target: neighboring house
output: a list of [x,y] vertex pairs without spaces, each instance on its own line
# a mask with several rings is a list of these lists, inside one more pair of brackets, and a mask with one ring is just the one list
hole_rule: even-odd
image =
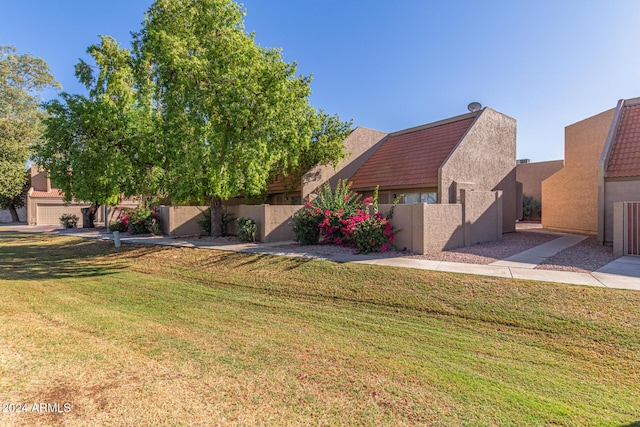
[[537,162],[531,162],[527,160],[519,160],[516,169],[516,178],[517,182],[522,184],[522,192],[523,196],[529,197],[542,204],[542,181],[543,181],[563,168],[564,164],[564,160],[560,160]]
[[[339,179],[349,179],[358,169],[377,149],[387,134],[382,132],[362,127],[356,127],[344,141],[345,156],[335,169],[329,165],[316,166],[306,173],[297,185],[284,185],[289,181],[280,176],[269,186],[267,203],[276,205],[291,204],[302,204],[303,199],[310,195],[326,182],[330,183],[333,188]],[[243,200],[238,198],[237,202]]]
[[[78,228],[83,226],[81,208],[90,207],[87,203],[81,204],[73,202],[65,205],[64,199],[64,195],[51,181],[46,171],[39,169],[34,163],[31,167],[31,187],[27,194],[27,221],[29,225],[55,225],[60,226],[60,216],[63,214],[75,214],[79,217]],[[99,211],[95,221],[99,222],[103,222],[103,212]]]
[[[26,210],[27,221],[29,225],[55,225],[60,226],[60,216],[63,214],[75,214],[79,217],[78,227],[83,227],[83,222],[81,209],[90,207],[90,203],[85,203],[73,201],[67,204],[64,202],[64,194],[53,184],[45,171],[41,170],[34,164],[31,167],[31,187],[27,194],[27,205]],[[96,215],[95,222],[104,223],[104,209],[99,209]],[[126,201],[122,204],[128,207],[135,207],[139,203],[132,201]]]
[[516,120],[489,108],[478,111],[389,134],[385,138],[380,146],[350,179],[352,183],[352,189],[367,196],[379,185],[379,203],[391,203],[399,194],[404,194],[402,203],[452,204],[459,203],[462,189],[482,191],[502,191],[502,206],[503,232],[514,232],[517,212],[516,181]]
[[545,210],[542,220],[543,227],[547,229],[597,235],[600,243],[612,243],[614,234],[613,225],[613,207],[616,202],[640,200],[640,98],[619,101],[617,107],[571,125],[565,128],[565,167],[542,182],[542,194]]

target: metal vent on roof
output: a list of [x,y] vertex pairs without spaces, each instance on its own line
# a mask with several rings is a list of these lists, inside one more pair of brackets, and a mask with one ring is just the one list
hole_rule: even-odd
[[482,109],[482,105],[478,102],[471,102],[467,107],[470,112],[474,112],[478,111]]

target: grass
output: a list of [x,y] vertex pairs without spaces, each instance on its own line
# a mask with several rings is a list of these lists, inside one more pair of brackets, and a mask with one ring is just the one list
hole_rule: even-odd
[[178,248],[126,245],[116,251],[110,243],[56,236],[0,233],[0,403],[70,403],[69,413],[0,413],[0,425],[285,425],[584,426],[640,426],[640,292],[552,284],[323,261]]

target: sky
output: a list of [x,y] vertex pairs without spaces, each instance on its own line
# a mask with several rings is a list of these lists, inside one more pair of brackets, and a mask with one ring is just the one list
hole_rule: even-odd
[[[313,76],[311,102],[313,106],[364,127],[391,132],[467,113],[468,103],[478,102],[517,120],[517,157],[540,161],[564,159],[564,127],[615,107],[619,99],[640,97],[640,1],[636,0],[445,0],[245,0],[245,27],[262,47],[281,47],[285,60],[297,63],[299,73]],[[99,42],[99,34],[113,36],[124,47],[130,47],[131,32],[139,30],[151,0],[0,0],[0,45],[13,45],[21,52],[43,58],[67,93],[84,93],[84,89],[76,80],[73,68],[80,58],[88,61],[87,46]],[[46,93],[45,98],[55,97],[55,93]]]

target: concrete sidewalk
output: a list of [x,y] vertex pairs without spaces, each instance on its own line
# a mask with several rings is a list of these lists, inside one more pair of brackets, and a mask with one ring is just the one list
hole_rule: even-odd
[[495,266],[501,266],[521,268],[533,269],[538,265],[542,263],[548,258],[586,239],[588,236],[576,235],[563,235],[563,236],[525,251],[519,253],[500,261],[489,264]]
[[[392,257],[378,254],[365,255],[306,252],[289,247],[283,247],[287,242],[270,243],[223,243],[171,238],[159,236],[137,236],[121,235],[122,243],[146,244],[207,249],[247,253],[323,259],[338,262],[350,262],[375,265],[422,269],[443,272],[458,273],[579,285],[636,290],[640,290],[640,257],[622,257],[591,273],[581,273],[533,269],[536,265],[554,254],[583,240],[585,236],[564,235],[560,234],[559,238],[489,265],[485,265],[424,260],[401,256]],[[25,225],[10,225],[0,224],[0,231],[11,231],[65,235],[77,237],[113,240],[113,235],[103,230],[69,229],[60,229],[53,226],[30,227]]]

